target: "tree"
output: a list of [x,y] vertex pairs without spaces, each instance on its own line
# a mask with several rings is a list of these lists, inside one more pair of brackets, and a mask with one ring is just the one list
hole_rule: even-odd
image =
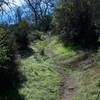
[[99,26],[99,23],[98,23],[100,19],[100,17],[98,17],[100,14],[98,12],[100,9],[100,1],[96,0],[91,0],[93,1],[89,0],[61,0],[59,3],[59,4],[56,10],[55,9],[55,14],[53,22],[55,23],[54,25],[56,26],[56,30],[58,30],[58,31],[66,33],[67,37],[68,38],[69,38],[75,42],[79,43],[80,44],[84,47],[95,46],[97,43],[98,37],[97,30],[98,32],[97,26]]
[[[18,24],[15,28],[16,28],[15,33],[15,38],[16,44],[18,49],[23,50],[27,49],[29,44],[29,37],[28,39],[29,33],[29,26],[27,22],[26,21],[22,21],[19,23]],[[20,30],[20,31],[19,32],[19,30]]]
[[25,0],[27,4],[33,13],[33,22],[36,22],[34,24],[36,25],[33,25],[37,27],[41,30],[46,31],[50,28],[49,27],[51,20],[51,15],[55,6],[56,2],[56,0]]
[[11,9],[11,5],[15,3],[10,2],[10,0],[0,0],[0,11],[3,12],[1,13],[6,12],[6,11],[7,6],[10,10]]
[[[12,0],[0,0],[0,22],[2,22],[4,24],[9,23],[11,20],[11,15],[10,14],[11,14],[13,9],[12,4],[14,6],[15,5],[13,0],[13,3]],[[5,21],[6,19],[7,21],[8,22]],[[10,11],[10,13],[8,12]]]

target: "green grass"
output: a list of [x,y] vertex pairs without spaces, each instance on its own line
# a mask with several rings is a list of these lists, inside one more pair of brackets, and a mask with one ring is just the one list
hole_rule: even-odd
[[59,37],[52,37],[50,42],[49,42],[45,48],[45,49],[47,52],[46,53],[48,54],[52,52],[53,55],[56,56],[54,55],[61,56],[66,55],[70,56],[76,54],[76,53],[70,46],[64,47],[63,43],[61,43],[59,39],[57,38]]
[[[92,68],[85,71],[72,71],[72,75],[75,77],[77,84],[77,88],[76,95],[72,97],[72,99],[70,100],[96,100],[96,98],[98,94],[98,93],[100,90],[100,88],[98,86],[98,80],[100,80],[100,69],[98,68]],[[98,100],[100,99],[100,96],[99,99]]]
[[27,80],[28,81],[24,82],[20,90],[19,89],[20,94],[24,96],[25,98],[25,100],[59,100],[59,86],[60,78],[59,74],[55,71],[54,70],[53,68],[46,63],[44,62],[39,63],[34,57],[35,56],[31,56],[30,58],[22,60],[22,65],[20,70],[26,78]]

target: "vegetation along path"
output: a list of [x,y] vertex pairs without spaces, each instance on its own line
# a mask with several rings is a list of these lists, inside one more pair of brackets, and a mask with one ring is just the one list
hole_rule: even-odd
[[79,50],[76,51],[75,49],[70,46],[64,47],[64,45],[60,42],[58,41],[58,37],[52,37],[47,41],[36,41],[36,42],[33,47],[32,45],[30,48],[32,48],[33,53],[29,54],[28,53],[30,52],[27,52],[27,57],[26,55],[21,58],[21,67],[19,67],[19,70],[25,77],[26,78],[22,85],[19,89],[19,94],[25,98],[25,100],[95,100],[99,92],[98,84],[99,82],[98,81],[100,77],[100,70],[99,65],[100,67],[99,58],[99,53],[86,52]]
[[47,45],[47,47],[45,49],[45,55],[48,56],[49,59],[47,60],[51,66],[57,70],[63,78],[60,84],[60,100],[95,100],[97,96],[99,91],[98,88],[98,81],[100,76],[99,64],[99,52],[95,53],[96,52],[86,51],[88,52],[79,50],[76,51],[74,48],[70,47],[64,47],[62,43],[58,42],[57,43],[57,38],[52,37],[54,38],[50,40],[52,41]]

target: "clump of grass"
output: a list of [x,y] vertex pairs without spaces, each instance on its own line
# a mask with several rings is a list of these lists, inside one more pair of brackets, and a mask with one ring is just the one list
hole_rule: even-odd
[[45,48],[46,44],[44,41],[38,41],[35,45],[35,47],[39,50],[43,50]]

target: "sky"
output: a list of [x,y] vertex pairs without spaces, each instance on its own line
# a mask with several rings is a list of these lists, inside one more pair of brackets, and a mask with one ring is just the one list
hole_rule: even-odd
[[[5,9],[6,13],[3,14],[3,16],[2,16],[2,12],[0,12],[0,15],[1,17],[0,17],[0,23],[2,23],[2,22],[8,22],[8,18],[9,18],[9,16],[11,17],[12,16],[12,20],[13,20],[13,16],[12,15],[15,13],[9,9],[10,8],[4,5],[4,7],[3,8]],[[19,6],[21,7],[24,4],[24,0],[10,0],[11,6],[12,8],[18,7]],[[9,14],[6,14],[9,13]],[[17,5],[15,6],[15,5]],[[11,15],[11,14],[13,14]],[[10,15],[8,16],[8,15]],[[14,4],[14,5],[13,5]]]
[[[18,6],[22,6],[24,4],[24,0],[10,0],[10,3],[9,3],[12,8],[14,8]],[[4,5],[3,8],[6,9],[7,12],[9,9],[10,8],[6,5]]]
[[24,2],[24,0],[12,0],[12,3],[13,1],[16,5],[21,6]]
[[19,5],[21,4],[22,0],[21,1],[19,0],[15,0],[16,4]]

